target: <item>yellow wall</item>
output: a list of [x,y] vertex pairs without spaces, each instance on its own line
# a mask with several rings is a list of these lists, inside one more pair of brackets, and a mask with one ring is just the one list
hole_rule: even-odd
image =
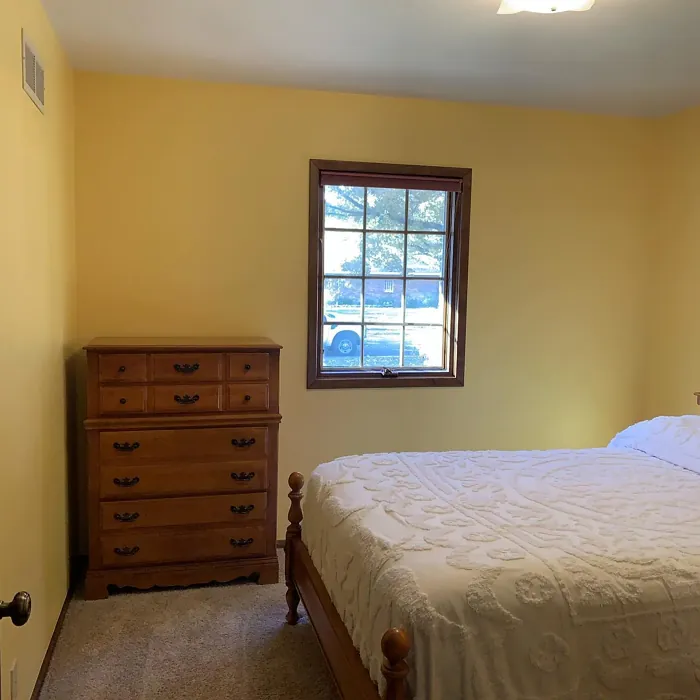
[[692,392],[700,390],[700,236],[700,107],[665,119],[660,124],[660,169],[649,174],[656,180],[658,206],[653,256],[655,262],[651,280],[651,303],[649,343],[651,350],[649,360],[647,410],[648,415],[691,413],[698,412]]
[[[13,400],[0,407],[3,449],[0,464],[0,598],[24,587],[32,592],[36,606],[28,628],[2,627],[3,689],[8,697],[9,665],[19,659],[21,700],[28,698],[66,590],[66,362],[82,342],[97,334],[267,334],[283,344],[281,472],[309,471],[318,463],[344,453],[392,449],[529,448],[604,444],[614,432],[647,413],[688,411],[688,387],[700,389],[694,282],[700,256],[698,189],[700,185],[700,110],[657,121],[439,102],[85,74],[76,76],[74,151],[72,73],[37,0],[2,0],[0,7],[0,227],[3,273],[0,277],[0,367],[4,368],[3,392]],[[313,157],[466,166],[474,168],[466,388],[457,389],[309,391],[305,390],[308,159]],[[20,27],[26,26],[47,68],[47,114],[42,117],[20,89]],[[77,198],[77,301],[74,262],[74,155]]]
[[[29,590],[35,603],[31,621],[21,630],[2,622],[2,646],[3,698],[9,700],[9,667],[17,657],[20,700],[28,700],[67,590],[66,417],[65,358],[72,352],[75,333],[73,74],[38,0],[1,0],[0,5],[0,251],[2,272],[0,276],[0,366],[2,373],[2,398],[0,411],[0,598],[9,599],[19,588]],[[23,91],[21,75],[21,28],[25,26],[46,68],[47,111],[43,117]]]
[[[297,469],[307,474],[317,463],[343,454],[369,451],[468,448],[538,448],[600,445],[643,413],[644,376],[639,348],[645,334],[652,180],[647,175],[650,121],[442,102],[85,74],[76,75],[76,162],[79,337],[84,341],[97,335],[265,333],[283,344],[281,474]],[[447,389],[309,391],[305,390],[308,158],[363,160],[473,167],[474,179],[469,295],[466,388]]]

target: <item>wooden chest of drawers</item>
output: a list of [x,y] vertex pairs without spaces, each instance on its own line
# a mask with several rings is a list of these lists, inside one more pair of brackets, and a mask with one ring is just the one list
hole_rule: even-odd
[[87,346],[88,365],[87,420],[88,461],[89,563],[85,594],[87,599],[106,598],[109,585],[143,588],[228,581],[244,577],[262,583],[278,582],[278,564],[276,552],[277,470],[279,411],[279,346],[265,338],[168,339],[164,338],[97,338]]

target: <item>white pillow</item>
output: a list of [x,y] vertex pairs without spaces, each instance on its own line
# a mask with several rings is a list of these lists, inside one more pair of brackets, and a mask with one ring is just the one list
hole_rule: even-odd
[[609,443],[609,447],[635,449],[662,460],[700,473],[700,416],[693,415],[683,416],[662,416],[635,424],[622,431]]

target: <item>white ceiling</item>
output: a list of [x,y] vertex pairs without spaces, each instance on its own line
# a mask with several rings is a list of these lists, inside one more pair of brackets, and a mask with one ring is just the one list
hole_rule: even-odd
[[88,70],[292,86],[334,90],[563,108],[585,111],[651,115],[668,113],[700,103],[700,0],[598,0],[593,10],[584,13],[496,15],[499,0],[42,0],[75,66]]

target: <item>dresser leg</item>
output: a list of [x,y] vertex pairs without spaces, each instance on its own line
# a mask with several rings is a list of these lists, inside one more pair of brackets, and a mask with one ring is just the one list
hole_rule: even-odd
[[107,582],[102,574],[92,572],[88,572],[85,580],[84,593],[85,600],[98,600],[108,598]]
[[270,565],[265,565],[260,568],[260,575],[258,583],[261,584],[275,584],[279,582],[279,564],[272,564]]

